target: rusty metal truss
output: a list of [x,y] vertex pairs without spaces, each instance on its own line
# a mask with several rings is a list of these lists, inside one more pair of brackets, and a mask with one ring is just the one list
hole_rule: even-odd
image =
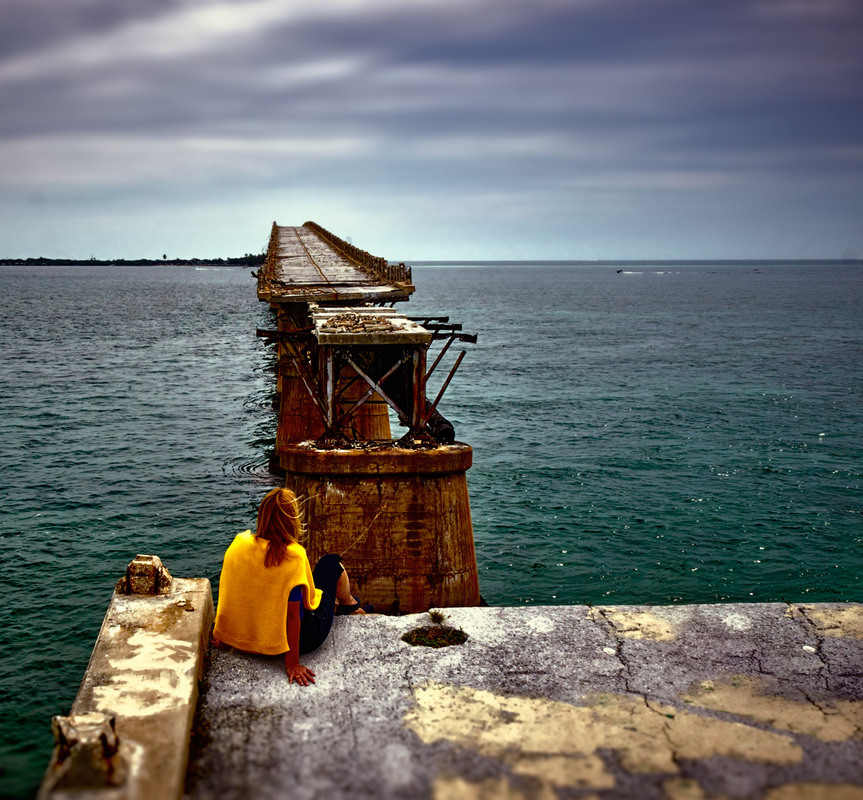
[[[409,337],[412,341],[398,341],[398,331],[378,332],[363,343],[360,335],[329,334],[321,324],[288,330],[258,330],[257,335],[264,338],[266,344],[279,344],[282,355],[279,362],[280,368],[291,367],[301,380],[326,429],[320,443],[348,441],[352,421],[364,404],[376,396],[381,398],[395,413],[408,432],[401,440],[404,445],[412,447],[436,446],[437,442],[428,433],[427,426],[466,354],[464,350],[457,356],[433,401],[429,403],[426,393],[427,382],[455,341],[476,343],[477,335],[462,333],[460,324],[448,324],[448,317],[426,317],[408,318],[395,315],[397,320],[410,320],[420,331]],[[431,367],[427,366],[428,351],[432,342],[444,342]],[[366,390],[358,397],[348,400],[349,393],[358,381]],[[352,376],[346,380],[340,378],[346,372]],[[373,309],[363,308],[356,311],[367,313]],[[420,321],[427,323],[429,327],[418,325]]]

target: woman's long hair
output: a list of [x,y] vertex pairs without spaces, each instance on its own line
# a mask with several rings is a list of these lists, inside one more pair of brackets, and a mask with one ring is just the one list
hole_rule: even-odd
[[268,541],[265,557],[265,567],[277,566],[284,560],[288,546],[303,539],[305,531],[297,499],[293,492],[284,488],[277,488],[268,493],[263,499],[258,509],[256,537]]

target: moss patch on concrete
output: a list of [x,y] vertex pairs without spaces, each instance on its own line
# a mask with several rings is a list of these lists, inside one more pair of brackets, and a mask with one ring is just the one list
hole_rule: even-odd
[[463,644],[468,638],[464,631],[446,626],[433,625],[416,628],[404,634],[401,639],[410,645],[437,648]]

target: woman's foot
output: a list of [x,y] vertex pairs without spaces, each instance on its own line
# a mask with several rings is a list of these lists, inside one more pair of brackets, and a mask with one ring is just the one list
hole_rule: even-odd
[[346,604],[339,602],[337,606],[336,615],[367,614],[366,610],[369,606],[363,606],[360,600],[354,596],[350,598],[355,602]]
[[352,595],[350,581],[347,571],[343,565],[343,570],[338,580],[336,591],[336,615],[363,614],[373,612],[373,606],[369,604],[363,605],[359,599]]

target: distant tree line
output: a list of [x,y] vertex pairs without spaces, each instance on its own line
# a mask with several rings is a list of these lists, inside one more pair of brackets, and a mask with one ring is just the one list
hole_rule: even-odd
[[265,254],[261,253],[229,258],[214,258],[168,259],[166,255],[161,259],[84,259],[35,257],[25,258],[0,258],[0,264],[28,266],[65,266],[85,264],[89,265],[120,266],[141,266],[164,265],[190,266],[199,265],[232,266],[244,267],[249,266],[259,266],[263,264],[265,259]]

